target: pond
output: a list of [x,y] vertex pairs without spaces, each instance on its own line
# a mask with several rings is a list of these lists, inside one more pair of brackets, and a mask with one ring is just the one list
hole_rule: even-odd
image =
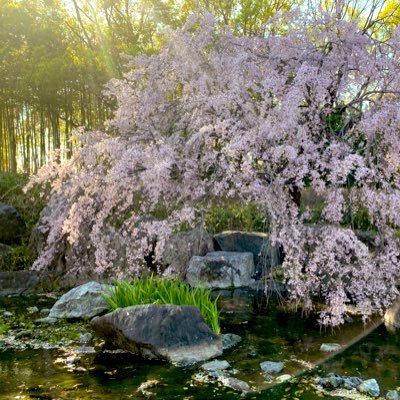
[[[238,346],[225,352],[219,359],[227,360],[238,373],[234,377],[248,383],[253,390],[245,396],[249,399],[299,399],[312,400],[321,398],[311,386],[313,376],[334,372],[342,375],[357,376],[363,379],[375,378],[379,382],[382,392],[396,388],[400,381],[400,334],[388,332],[383,325],[375,321],[365,326],[357,319],[336,330],[321,330],[315,318],[304,318],[297,312],[286,312],[274,302],[267,307],[260,297],[244,290],[223,291],[220,301],[222,309],[222,332],[239,334],[243,339]],[[163,399],[241,399],[241,394],[212,382],[208,383],[199,382],[193,378],[200,371],[198,366],[181,368],[159,362],[146,362],[126,354],[102,353],[84,355],[79,362],[80,368],[70,369],[58,362],[79,345],[72,340],[67,349],[0,349],[0,399],[143,399],[145,395],[137,389],[143,382],[156,381],[148,391]],[[49,306],[55,299],[22,298],[0,299],[0,308],[22,315],[26,307],[40,304],[39,308]],[[285,367],[281,374],[289,374],[294,378],[281,384],[275,381],[266,382],[260,368],[260,362],[267,361],[285,361]],[[319,350],[322,343],[339,343],[344,350],[332,356]],[[88,327],[81,324],[78,328],[87,331]]]

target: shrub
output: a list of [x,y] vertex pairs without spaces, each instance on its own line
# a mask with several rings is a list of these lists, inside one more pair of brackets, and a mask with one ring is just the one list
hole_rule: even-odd
[[27,194],[23,192],[23,188],[28,181],[28,176],[23,174],[9,173],[0,173],[0,202],[12,205],[16,208],[21,215],[26,225],[26,228],[20,239],[20,243],[12,245],[12,251],[0,256],[0,270],[5,270],[9,271],[26,269],[30,268],[35,260],[35,256],[29,246],[30,235],[33,228],[38,221],[40,213],[45,204],[41,198],[39,193],[40,189],[36,188]]
[[118,281],[104,298],[112,311],[117,309],[135,305],[152,303],[163,304],[188,305],[195,305],[200,311],[206,324],[216,333],[220,334],[219,316],[219,312],[217,308],[217,299],[213,300],[210,299],[211,290],[201,287],[192,288],[183,282],[169,279],[157,279],[152,275],[145,278],[135,279],[130,283],[126,281]]

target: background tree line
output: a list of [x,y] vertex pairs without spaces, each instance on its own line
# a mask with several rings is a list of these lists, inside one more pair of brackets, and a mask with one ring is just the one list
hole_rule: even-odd
[[[8,171],[32,173],[44,164],[53,150],[60,149],[61,158],[68,157],[74,128],[82,126],[88,129],[101,128],[113,111],[113,102],[102,94],[104,84],[112,77],[121,77],[124,71],[125,55],[149,54],[158,50],[163,42],[163,29],[181,27],[190,13],[199,8],[211,11],[221,24],[230,26],[236,35],[262,35],[265,21],[279,10],[286,10],[305,2],[301,0],[64,0],[0,0],[0,172]],[[386,28],[392,29],[397,26],[400,19],[397,1],[384,2],[372,0],[377,12],[385,16]],[[335,1],[325,1],[325,8],[333,5]],[[353,0],[353,11],[359,6],[357,0]]]

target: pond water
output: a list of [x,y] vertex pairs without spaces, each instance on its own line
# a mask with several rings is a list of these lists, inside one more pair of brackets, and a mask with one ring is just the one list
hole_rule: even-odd
[[[239,373],[234,377],[245,381],[255,390],[245,396],[249,399],[296,399],[312,400],[321,398],[309,385],[312,376],[335,372],[342,375],[357,376],[363,379],[376,378],[383,393],[396,387],[400,381],[400,335],[388,332],[382,324],[372,323],[367,326],[356,320],[334,331],[320,329],[315,318],[304,318],[297,312],[286,313],[276,304],[265,306],[258,296],[251,296],[247,291],[224,292],[220,303],[222,307],[222,331],[239,334],[243,339],[236,348],[226,351],[219,359],[226,359]],[[181,368],[158,362],[146,362],[125,354],[88,354],[80,360],[82,370],[68,371],[64,365],[55,363],[56,358],[65,357],[63,350],[26,350],[4,349],[0,351],[0,399],[144,399],[143,395],[136,390],[144,381],[157,380],[157,385],[148,390],[155,393],[159,399],[240,399],[241,395],[231,389],[221,387],[216,383],[197,383],[192,378],[199,370],[198,366]],[[260,363],[268,360],[285,362],[285,367],[281,374],[289,374],[296,378],[281,384],[265,381],[260,368]],[[30,305],[37,304],[38,299],[0,299],[0,309],[6,309],[16,313]],[[331,357],[319,350],[321,343],[340,343],[345,350]],[[42,299],[43,307],[55,300]]]

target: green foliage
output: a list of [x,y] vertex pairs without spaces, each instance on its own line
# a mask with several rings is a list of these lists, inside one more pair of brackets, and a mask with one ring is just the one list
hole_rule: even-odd
[[26,174],[6,173],[0,173],[0,202],[6,203],[12,205],[18,210],[27,226],[27,235],[30,235],[30,231],[37,222],[41,211],[45,207],[45,202],[41,199],[40,194],[41,189],[37,188],[30,190],[28,195],[22,191],[29,178]]
[[28,176],[23,174],[7,173],[0,173],[0,202],[12,205],[19,211],[26,225],[26,229],[21,238],[19,244],[12,246],[12,251],[6,253],[0,256],[0,270],[20,270],[30,268],[34,260],[34,255],[29,247],[29,240],[31,232],[38,220],[41,211],[45,204],[41,198],[38,188],[31,190],[28,195],[23,192],[23,188],[28,180]]
[[142,304],[160,304],[193,305],[198,307],[207,325],[216,333],[220,334],[219,316],[219,312],[217,308],[217,299],[211,300],[210,296],[211,290],[201,287],[192,288],[188,285],[180,281],[165,279],[157,279],[152,275],[145,278],[135,279],[130,283],[126,281],[122,281],[116,282],[114,286],[104,298],[111,310]]
[[233,200],[227,201],[222,204],[214,204],[206,210],[204,217],[206,228],[211,234],[229,230],[252,231],[258,232],[263,231],[265,215],[262,212],[255,204],[249,203],[246,204],[242,202]]
[[376,228],[371,221],[367,208],[360,204],[359,204],[351,210],[350,208],[344,218],[343,223],[344,226],[350,226],[354,229],[364,231],[376,231]]
[[4,323],[0,323],[0,335],[2,334],[6,334],[9,330],[10,328],[8,324]]

